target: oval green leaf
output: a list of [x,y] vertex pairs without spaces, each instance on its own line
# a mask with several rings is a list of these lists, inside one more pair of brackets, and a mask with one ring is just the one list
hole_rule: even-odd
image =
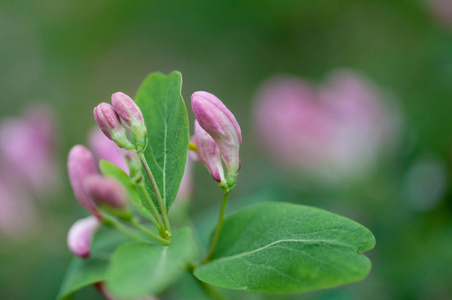
[[98,282],[105,281],[107,277],[107,272],[110,261],[111,252],[121,244],[130,240],[122,235],[118,232],[109,229],[101,228],[95,237],[92,247],[92,253],[89,258],[85,259],[74,257],[67,271],[59,292],[57,299],[68,299],[75,292],[85,287],[90,286]]
[[[161,73],[151,73],[144,81],[141,85],[135,98],[135,102],[140,108],[143,114],[148,134],[148,144],[144,153],[145,156],[167,208],[169,209],[177,194],[184,171],[187,159],[189,139],[189,128],[187,111],[181,94],[182,80],[182,75],[178,72],[173,72],[166,76]],[[159,207],[150,182],[147,178],[146,184],[152,198],[157,208]]]
[[362,280],[370,272],[371,262],[361,253],[374,247],[375,239],[372,233],[361,225],[347,218],[316,208],[293,204],[280,203],[266,203],[253,206],[225,219],[223,229],[215,251],[210,262],[195,269],[194,273],[197,278],[211,285],[232,289],[266,293],[299,293],[337,286],[343,284]]
[[196,253],[195,246],[190,228],[185,228],[175,234],[174,238],[169,246],[157,245],[141,242],[130,242],[119,247],[115,252],[113,256],[110,268],[108,272],[107,289],[114,295],[120,298],[132,299],[151,295],[155,295],[163,291],[180,278],[185,271],[186,264],[193,260]]

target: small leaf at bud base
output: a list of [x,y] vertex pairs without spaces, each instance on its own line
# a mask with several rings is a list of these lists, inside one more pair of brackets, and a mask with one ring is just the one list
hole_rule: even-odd
[[84,187],[87,193],[99,207],[103,208],[110,213],[117,216],[122,219],[129,220],[131,217],[131,212],[128,204],[129,200],[127,193],[123,186],[119,182],[112,178],[107,178],[96,175],[91,175],[84,180]]
[[[142,113],[140,109],[136,104],[131,97],[121,92],[113,93],[111,98],[114,109],[127,126],[129,127],[136,137],[137,141],[146,139],[147,134],[147,130],[144,121]],[[140,146],[145,146],[144,144]]]
[[229,176],[236,176],[240,168],[239,149],[242,139],[240,126],[234,116],[221,101],[215,96],[207,92],[199,91],[194,93],[191,98],[192,109],[199,124],[215,141],[219,149],[228,171]]
[[93,112],[96,121],[102,131],[107,137],[115,142],[119,147],[127,149],[131,149],[134,147],[130,142],[127,137],[125,128],[122,125],[118,115],[114,109],[110,104],[106,103],[101,103],[95,107]]
[[89,216],[89,217],[79,220],[74,223],[70,229],[68,233],[67,242],[69,249],[76,255],[80,257],[85,258],[89,257],[91,244],[94,235],[96,231],[101,224],[97,218],[93,216]]
[[[196,144],[197,152],[196,158],[203,162],[215,180],[220,183],[224,183],[226,182],[222,163],[219,149],[217,145],[213,139],[199,124],[195,119],[195,134],[192,138],[192,142]],[[194,152],[191,156],[195,156]]]
[[142,167],[141,161],[140,160],[135,152],[131,150],[130,150],[125,153],[124,157],[130,172],[130,177],[134,177],[134,173],[135,174],[141,173]]

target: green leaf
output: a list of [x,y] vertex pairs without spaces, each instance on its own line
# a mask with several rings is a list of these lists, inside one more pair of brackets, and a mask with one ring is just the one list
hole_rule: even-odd
[[196,268],[194,273],[197,278],[209,284],[225,288],[255,292],[276,293],[292,293],[312,291],[361,280],[368,274],[371,266],[370,261],[361,253],[374,247],[375,239],[371,232],[361,225],[347,218],[319,209],[295,204],[270,202],[253,206],[225,219],[224,226],[211,262]]
[[85,259],[74,257],[67,271],[59,292],[58,299],[68,299],[75,292],[85,287],[90,286],[98,282],[106,280],[108,267],[110,260],[110,254],[107,252],[112,252],[117,246],[129,240],[116,231],[101,228],[94,239],[92,247],[92,254],[89,258]]
[[76,291],[88,286],[92,285],[98,282],[106,280],[107,273],[109,261],[109,259],[105,257],[96,257],[94,256],[88,259],[74,258],[71,263],[67,271],[67,274],[61,287],[59,294],[58,299],[65,299],[69,297]]
[[120,182],[126,190],[136,209],[143,215],[150,217],[150,213],[152,217],[152,211],[149,205],[140,194],[137,190],[136,187],[130,179],[128,175],[121,169],[112,163],[105,160],[101,160],[100,165],[101,170],[104,175],[108,177],[112,177]]
[[[186,164],[189,140],[189,130],[187,110],[181,94],[182,78],[180,72],[172,72],[167,76],[161,73],[151,73],[144,81],[141,85],[135,98],[135,102],[140,108],[143,114],[148,134],[148,144],[144,154],[155,179],[163,199],[168,210],[176,197]],[[158,203],[149,180],[146,180],[147,187],[156,206],[158,209]]]
[[169,246],[157,245],[141,242],[131,242],[123,245],[117,249],[112,258],[112,262],[108,273],[107,288],[112,294],[120,298],[136,298],[151,295],[155,295],[163,291],[182,276],[185,270],[185,266],[194,259],[196,253],[195,246],[190,228],[185,228],[175,234],[174,238]]

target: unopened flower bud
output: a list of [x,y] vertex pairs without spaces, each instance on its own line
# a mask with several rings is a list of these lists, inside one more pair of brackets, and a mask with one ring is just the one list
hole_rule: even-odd
[[95,203],[100,207],[104,208],[111,213],[121,218],[126,219],[130,218],[130,210],[128,204],[129,199],[127,193],[122,185],[115,179],[102,177],[98,175],[92,175],[85,179],[84,183],[84,187],[87,193]]
[[94,108],[94,115],[95,119],[103,133],[110,139],[114,141],[119,147],[129,149],[133,147],[127,137],[125,128],[122,125],[118,115],[114,109],[110,104],[106,103],[101,103]]
[[208,169],[212,176],[216,181],[220,183],[225,182],[225,177],[219,149],[213,138],[199,125],[198,121],[195,120],[195,134],[192,138],[192,142],[196,144],[197,152],[197,159],[203,162]]
[[137,155],[134,151],[129,150],[129,151],[126,152],[124,156],[126,162],[129,168],[131,174],[141,172],[142,165],[140,160]]
[[121,92],[118,92],[111,95],[112,103],[115,110],[120,117],[136,136],[137,140],[143,139],[147,136],[147,131],[142,113],[140,109],[133,100],[127,95]]
[[217,97],[207,92],[200,91],[193,93],[191,100],[192,108],[195,116],[200,125],[215,141],[219,148],[222,157],[228,170],[228,175],[235,177],[240,168],[239,152],[239,148],[242,141],[241,130],[239,125],[235,117]]
[[76,255],[80,257],[85,258],[89,257],[90,253],[91,243],[94,235],[96,231],[101,224],[98,219],[90,215],[89,217],[79,220],[74,223],[70,229],[68,233],[67,241],[69,249]]
[[70,182],[75,195],[80,204],[88,210],[91,214],[100,218],[98,211],[90,196],[87,194],[83,184],[84,181],[88,176],[96,174],[96,169],[93,155],[87,148],[81,145],[75,145],[71,150],[68,157],[68,170]]

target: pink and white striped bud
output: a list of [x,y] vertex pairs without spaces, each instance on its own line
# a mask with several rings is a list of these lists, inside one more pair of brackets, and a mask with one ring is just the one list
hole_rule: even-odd
[[98,219],[90,215],[89,217],[76,221],[71,227],[68,233],[67,242],[69,249],[76,255],[83,258],[87,258],[90,254],[91,244],[95,233],[101,224]]
[[212,137],[199,125],[198,121],[195,120],[195,135],[191,138],[192,142],[196,144],[197,152],[196,158],[204,163],[204,164],[208,169],[212,176],[217,182],[221,183],[225,183],[225,178],[223,166],[221,160],[220,152],[219,148]]
[[240,126],[234,116],[221,101],[221,100],[212,94],[202,91],[194,92],[191,98],[192,109],[199,124],[215,141],[219,148],[222,157],[228,170],[228,175],[234,177],[236,176],[240,168],[239,149],[242,139]]
[[110,104],[103,102],[96,106],[93,111],[95,119],[97,123],[102,131],[107,137],[115,142],[119,147],[129,149],[133,147],[127,137],[125,128],[122,125],[118,115],[114,109]]
[[112,94],[111,98],[114,109],[127,126],[128,126],[135,135],[137,139],[143,139],[147,136],[147,131],[142,113],[140,109],[136,104],[131,97],[121,92],[116,93]]
[[71,150],[68,157],[68,170],[70,182],[75,195],[80,204],[84,207],[93,215],[100,219],[100,216],[94,203],[89,195],[86,191],[84,187],[84,181],[88,176],[97,174],[93,155],[87,148],[81,145],[75,145]]
[[128,208],[128,196],[122,185],[116,180],[112,178],[108,178],[102,177],[98,175],[91,175],[85,179],[84,183],[84,187],[88,195],[90,195],[95,204],[102,205],[106,205],[118,209],[122,210]]

